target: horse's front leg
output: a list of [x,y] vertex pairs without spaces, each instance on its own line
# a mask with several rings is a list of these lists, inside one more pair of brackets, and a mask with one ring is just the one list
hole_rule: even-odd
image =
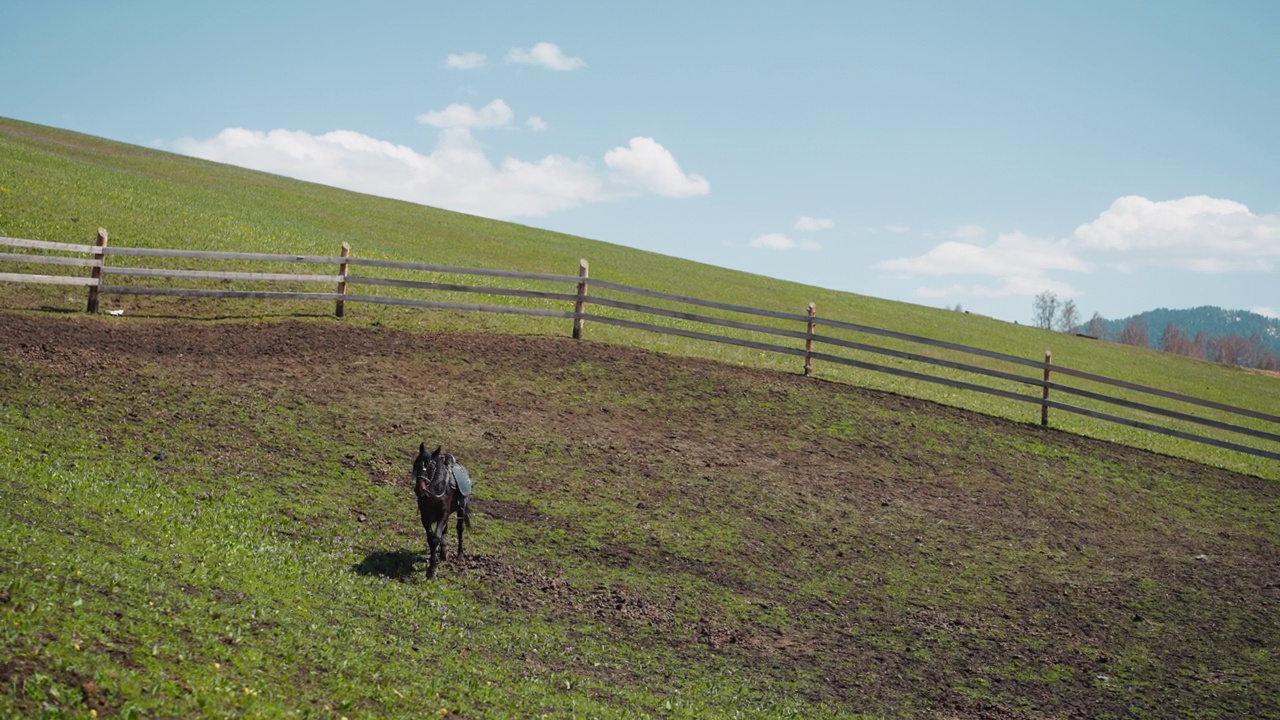
[[434,532],[433,523],[430,519],[430,509],[421,496],[418,497],[418,506],[421,523],[427,538],[427,552],[429,565],[428,572],[428,577],[433,577],[437,561],[437,554],[438,538]]
[[435,539],[435,544],[438,548],[439,556],[440,560],[447,560],[447,545],[448,515],[445,515],[438,523],[434,537]]
[[440,543],[437,535],[428,528],[427,536],[428,540],[428,560],[429,564],[427,574],[428,578],[434,578],[436,571],[438,560],[438,554],[440,547]]

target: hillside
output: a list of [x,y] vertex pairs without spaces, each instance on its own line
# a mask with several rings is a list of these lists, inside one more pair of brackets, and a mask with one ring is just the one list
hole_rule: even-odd
[[1206,337],[1235,335],[1247,338],[1256,334],[1271,352],[1280,354],[1280,319],[1270,318],[1249,311],[1229,310],[1214,306],[1203,306],[1194,308],[1176,310],[1163,308],[1144,312],[1127,318],[1105,321],[1105,338],[1116,338],[1130,321],[1142,322],[1146,327],[1151,341],[1150,347],[1157,348],[1164,328],[1171,324],[1180,329],[1191,339],[1202,332]]
[[[99,225],[108,229],[113,246],[333,255],[344,241],[361,257],[550,273],[575,273],[580,258],[590,259],[593,277],[682,295],[798,313],[815,301],[820,315],[1039,360],[1050,350],[1056,364],[1268,413],[1280,404],[1280,385],[1272,378],[1178,357],[1053,333],[976,316],[785,282],[509,223],[363,195],[12,120],[0,119],[0,235],[72,243],[90,243]],[[818,363],[816,377],[925,399],[1023,422],[1038,421],[1036,406],[865,370]],[[1276,463],[1094,420],[1088,416],[1059,413],[1053,421],[1056,428],[1268,477],[1280,478]],[[347,321],[421,330],[485,330],[524,335],[564,335],[561,324],[513,317],[412,312],[351,307]],[[745,366],[797,372],[793,358],[596,324],[589,333],[590,339]],[[108,305],[133,317],[296,317],[325,312],[314,305],[244,301],[229,305],[183,299],[123,297]],[[0,284],[0,308],[75,311],[84,308],[84,296],[59,286]],[[997,382],[996,387],[1036,395],[1037,389]],[[942,359],[974,363],[973,357],[941,352]],[[1239,418],[1223,414],[1213,419],[1232,424]],[[951,372],[950,377],[975,382],[975,377]]]
[[[1280,717],[1280,621],[1274,611],[1280,567],[1280,470],[1274,463],[1064,415],[1049,431],[1033,425],[1036,408],[828,363],[805,379],[789,358],[591,324],[585,342],[572,342],[559,321],[361,306],[336,321],[330,305],[112,297],[124,317],[83,315],[84,295],[55,286],[0,285],[0,675],[0,716],[197,717],[874,717],[879,718]],[[565,274],[589,257],[594,277],[726,302],[801,311],[810,300],[830,316],[1039,359],[1050,348],[1055,362],[1273,413],[1280,396],[1274,377],[950,312],[761,278],[575,237],[327,188],[9,120],[0,120],[0,235],[83,243],[102,225],[119,246],[329,254],[348,241],[361,256]],[[419,442],[442,443],[472,468],[479,496],[468,556],[424,580],[423,537],[407,480],[413,451]]]
[[[848,385],[568,338],[399,330],[326,320],[190,321],[29,312],[0,312],[0,698],[5,717],[454,717],[618,717],[1135,718],[1280,716],[1280,620],[1275,612],[1280,574],[1280,484],[1125,447]],[[424,580],[423,541],[407,477],[419,441],[444,444],[473,469],[479,503],[466,561],[445,563],[436,581]]]

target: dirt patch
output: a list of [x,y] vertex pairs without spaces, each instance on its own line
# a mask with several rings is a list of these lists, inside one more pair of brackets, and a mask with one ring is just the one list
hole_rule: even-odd
[[516,522],[544,522],[550,520],[549,516],[539,512],[531,505],[524,502],[494,499],[476,500],[476,511],[497,520]]
[[[528,554],[475,551],[445,569],[483,582],[494,602],[512,612],[588,619],[620,637],[665,643],[692,657],[723,652],[766,674],[809,677],[806,694],[850,707],[891,707],[898,698],[913,697],[926,715],[960,718],[1123,715],[1136,706],[1156,716],[1162,702],[1205,702],[1193,676],[1197,667],[1230,667],[1230,654],[1280,644],[1274,613],[1280,569],[1274,532],[1233,507],[1280,507],[1280,484],[898,396],[787,375],[559,338],[408,333],[325,320],[252,323],[168,322],[0,313],[0,372],[42,373],[78,383],[72,403],[90,414],[101,411],[96,379],[122,377],[138,400],[101,424],[103,442],[123,444],[149,422],[145,461],[173,465],[184,457],[162,441],[169,426],[203,427],[210,393],[244,410],[187,443],[207,466],[189,471],[272,477],[261,456],[287,463],[307,452],[297,432],[323,433],[327,442],[345,448],[337,462],[380,492],[405,491],[394,508],[371,500],[344,505],[342,523],[397,533],[406,547],[423,543],[407,486],[416,443],[443,443],[472,468],[477,484],[475,538],[497,523]],[[372,550],[354,572],[409,581],[421,570],[417,550]],[[1112,690],[1104,679],[1140,671],[1143,684],[1170,689],[1152,696]],[[644,574],[649,584],[595,583],[584,566],[608,575]],[[270,424],[303,409],[321,413],[300,429]],[[307,532],[306,507],[282,508],[294,532]],[[1238,681],[1222,702],[1247,702],[1257,691]],[[275,450],[251,455],[239,449],[248,442]],[[1137,671],[1124,651],[1151,659]]]

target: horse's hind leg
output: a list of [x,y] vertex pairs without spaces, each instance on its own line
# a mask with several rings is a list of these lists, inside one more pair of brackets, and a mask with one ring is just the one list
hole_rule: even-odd
[[458,544],[457,555],[460,561],[463,557],[463,538],[465,521],[465,517],[459,517],[457,524],[457,534]]

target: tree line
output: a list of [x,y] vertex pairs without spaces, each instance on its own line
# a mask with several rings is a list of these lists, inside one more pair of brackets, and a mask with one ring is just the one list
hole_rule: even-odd
[[1118,333],[1108,333],[1106,320],[1096,311],[1087,323],[1082,324],[1078,308],[1072,299],[1060,300],[1052,291],[1045,291],[1034,297],[1033,324],[1037,327],[1140,347],[1152,348],[1188,357],[1241,367],[1280,371],[1280,356],[1270,350],[1257,332],[1248,337],[1240,335],[1208,335],[1201,331],[1192,336],[1170,322],[1163,330],[1153,346],[1149,329],[1141,319],[1131,317]]

